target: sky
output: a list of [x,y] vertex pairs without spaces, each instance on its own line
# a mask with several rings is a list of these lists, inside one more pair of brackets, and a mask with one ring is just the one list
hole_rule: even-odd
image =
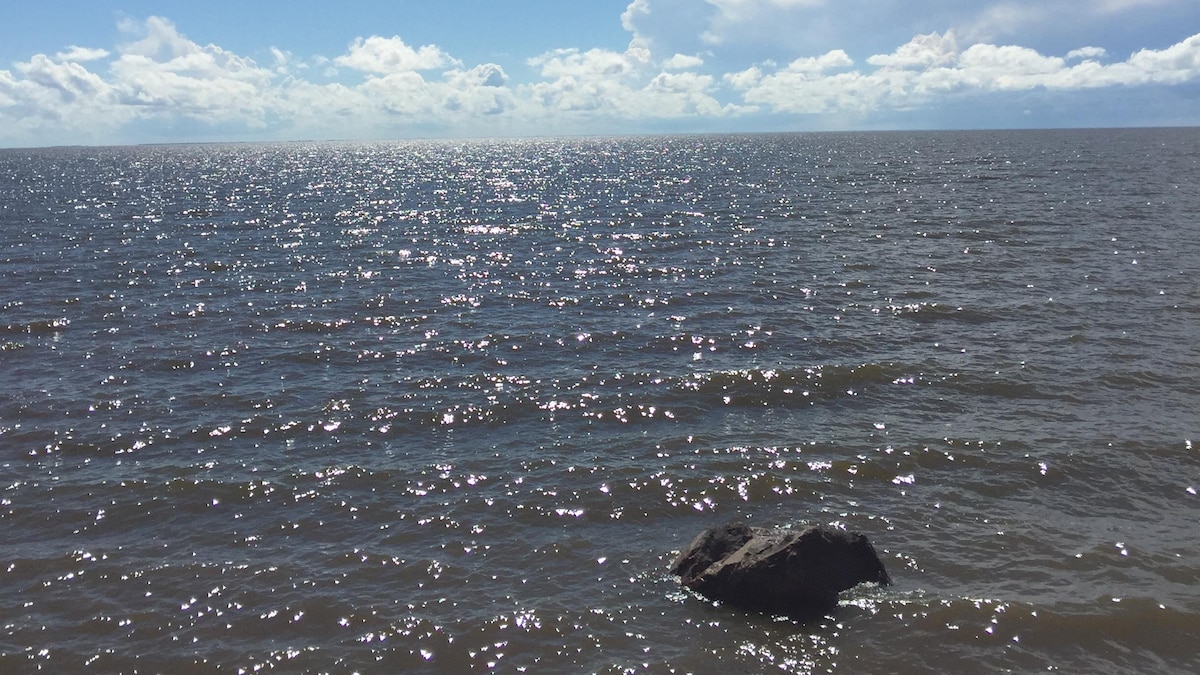
[[1200,126],[1200,3],[1195,0],[463,0],[324,1],[6,0],[0,11],[0,147],[182,142],[493,137],[721,132],[1163,126]]

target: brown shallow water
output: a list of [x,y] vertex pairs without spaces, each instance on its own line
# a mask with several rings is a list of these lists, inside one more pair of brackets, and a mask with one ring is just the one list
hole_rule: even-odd
[[[713,136],[470,143],[241,145],[0,151],[0,526],[0,672],[1033,672],[1194,672],[1200,668],[1200,414],[1195,412],[1200,378],[1200,135],[1194,130]],[[897,584],[853,589],[827,619],[803,624],[719,607],[683,592],[667,571],[674,554],[702,528],[737,517],[763,526],[826,522],[867,533]]]

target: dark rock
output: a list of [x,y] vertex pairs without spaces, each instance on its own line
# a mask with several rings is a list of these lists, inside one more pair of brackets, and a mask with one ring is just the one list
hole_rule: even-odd
[[671,568],[685,586],[711,599],[749,610],[805,618],[822,615],[836,607],[838,593],[865,582],[887,585],[892,582],[869,540],[863,534],[818,526],[795,530],[755,528],[742,523],[730,523],[704,531],[682,552]]

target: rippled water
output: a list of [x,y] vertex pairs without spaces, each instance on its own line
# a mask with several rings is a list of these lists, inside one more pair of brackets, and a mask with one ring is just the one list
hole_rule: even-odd
[[[452,143],[233,145],[0,151],[0,534],[0,671],[235,672],[1033,672],[1193,672],[1200,667],[1200,412],[1200,132],[1160,130],[716,136]],[[737,518],[762,526],[829,522],[865,532],[884,556],[896,586],[851,590],[831,618],[806,624],[738,612],[683,593],[667,571],[674,554],[704,527]]]

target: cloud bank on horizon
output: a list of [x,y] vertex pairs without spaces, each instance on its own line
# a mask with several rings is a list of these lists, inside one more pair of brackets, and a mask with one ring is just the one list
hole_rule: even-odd
[[769,0],[631,0],[618,18],[629,42],[615,46],[581,45],[513,57],[509,63],[469,62],[436,44],[411,44],[401,35],[348,36],[343,53],[299,55],[273,44],[250,56],[189,36],[167,16],[121,20],[122,41],[114,45],[64,45],[53,54],[37,53],[0,70],[0,146],[232,140],[351,139],[704,131],[1200,124],[1200,33],[1125,49],[1098,41],[1047,48],[1055,31],[1119,42],[1120,27],[1153,15],[1200,19],[1194,0],[1011,0],[968,4],[938,0]]

